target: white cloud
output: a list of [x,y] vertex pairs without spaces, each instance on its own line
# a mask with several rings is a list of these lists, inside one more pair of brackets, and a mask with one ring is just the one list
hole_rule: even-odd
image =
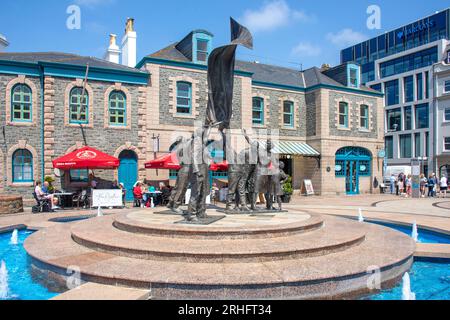
[[304,12],[291,9],[285,0],[275,0],[270,2],[266,2],[262,7],[257,10],[247,10],[244,14],[243,18],[241,19],[244,25],[249,28],[253,32],[273,30],[287,25],[293,21],[310,22],[316,19],[315,17]]
[[84,6],[91,8],[92,8],[103,5],[109,5],[115,3],[115,0],[75,0],[75,2],[77,5]]
[[292,56],[299,57],[313,57],[317,56],[321,54],[322,50],[319,46],[314,45],[308,42],[300,42],[299,44],[292,49],[291,54]]
[[366,35],[348,28],[347,28],[335,33],[328,33],[326,37],[329,41],[336,45],[340,47],[347,47],[362,42],[368,38]]

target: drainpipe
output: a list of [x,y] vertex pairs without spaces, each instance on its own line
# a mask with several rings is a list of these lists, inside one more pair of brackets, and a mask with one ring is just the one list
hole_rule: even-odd
[[45,163],[44,136],[44,92],[45,84],[44,73],[44,69],[42,65],[39,65],[40,72],[41,94],[41,129],[40,127],[41,133],[41,181],[43,182],[45,179]]

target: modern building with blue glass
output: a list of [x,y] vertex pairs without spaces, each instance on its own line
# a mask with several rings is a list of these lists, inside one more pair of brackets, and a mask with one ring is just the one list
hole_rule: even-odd
[[372,88],[385,93],[385,116],[387,171],[384,176],[402,172],[409,173],[411,169],[411,159],[418,159],[422,160],[422,169],[425,174],[439,169],[434,157],[438,142],[434,130],[436,123],[434,107],[434,98],[433,65],[446,59],[450,35],[449,19],[450,15],[450,9],[446,9],[399,28],[345,49],[341,51],[341,63],[355,63],[361,65],[361,82]]

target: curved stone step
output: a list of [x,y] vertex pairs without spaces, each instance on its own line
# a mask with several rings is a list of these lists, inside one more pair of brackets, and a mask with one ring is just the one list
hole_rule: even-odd
[[[263,215],[257,217],[248,215],[230,216],[226,218],[227,226],[222,226],[220,221],[211,226],[197,226],[178,224],[173,224],[184,219],[180,216],[166,216],[149,213],[147,220],[143,218],[141,213],[120,215],[115,218],[113,223],[116,228],[127,232],[155,236],[176,238],[221,239],[242,239],[276,237],[282,237],[294,234],[310,232],[319,229],[323,226],[323,220],[322,216],[316,215],[311,215],[299,211],[286,214],[277,214],[276,222],[270,223],[271,216]],[[248,221],[256,221],[253,223],[248,223]]]
[[366,241],[345,251],[334,253],[324,256],[264,262],[240,263],[198,263],[170,261],[160,261],[136,259],[97,252],[79,245],[72,240],[70,229],[63,225],[55,226],[31,235],[24,244],[26,250],[32,258],[32,264],[54,282],[58,278],[63,284],[67,276],[67,267],[78,266],[81,270],[82,280],[112,285],[119,285],[151,289],[151,296],[155,299],[314,299],[347,297],[368,292],[367,282],[373,277],[373,268],[377,266],[382,285],[393,285],[411,267],[415,245],[409,237],[398,232],[376,225],[362,224],[366,233]]
[[349,231],[349,221],[332,217],[327,218],[325,226],[319,230],[304,234],[297,234],[281,237],[258,239],[185,239],[149,236],[120,231],[112,226],[114,219],[109,217],[97,220],[95,224],[88,221],[78,223],[71,228],[73,240],[79,244],[94,250],[121,256],[139,259],[199,262],[229,262],[238,261],[242,262],[269,261],[276,259],[288,259],[324,255],[345,250],[364,241],[365,233],[357,224]]

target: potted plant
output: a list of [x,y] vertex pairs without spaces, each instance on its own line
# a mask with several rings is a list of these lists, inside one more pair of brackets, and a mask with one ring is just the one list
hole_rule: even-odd
[[44,181],[49,183],[48,192],[51,194],[55,192],[55,189],[52,184],[53,184],[54,181],[55,183],[55,179],[53,177],[47,176],[46,176],[44,180]]
[[287,180],[283,183],[283,186],[284,196],[282,196],[282,201],[285,203],[289,203],[291,199],[291,197],[293,193],[292,181],[292,177],[289,176]]

